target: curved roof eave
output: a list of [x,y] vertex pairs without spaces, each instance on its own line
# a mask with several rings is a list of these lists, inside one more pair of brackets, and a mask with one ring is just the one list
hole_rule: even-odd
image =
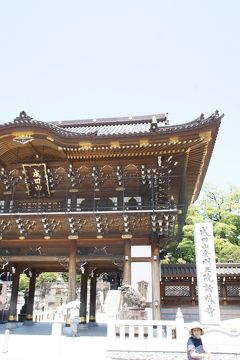
[[191,204],[198,199],[199,194],[201,190],[202,186],[209,164],[214,148],[216,141],[217,135],[218,133],[221,120],[221,118],[225,115],[221,115],[223,116],[219,117],[219,122],[218,122],[216,127],[215,128],[210,141],[209,141],[207,146],[206,155],[203,163],[202,170],[199,175],[199,178],[196,184],[196,187],[191,200],[190,202]]
[[[78,139],[91,137],[91,139],[114,137],[128,137],[148,135],[149,136],[160,134],[165,135],[184,132],[193,129],[199,129],[204,128],[208,125],[215,123],[219,125],[221,120],[224,115],[219,115],[218,110],[213,114],[205,119],[202,115],[198,118],[190,122],[182,124],[176,125],[172,125],[158,126],[153,132],[150,128],[150,125],[148,131],[141,132],[141,125],[139,128],[139,132],[126,132],[122,134],[117,133],[115,134],[103,134],[99,135],[95,124],[92,124],[94,130],[84,134],[66,128],[66,121],[63,127],[55,125],[55,123],[51,123],[35,120],[28,116],[24,117],[17,117],[14,121],[0,125],[0,130],[7,130],[10,128],[16,131],[18,130],[19,126],[22,128],[41,128],[50,132],[51,133],[56,135],[61,138],[71,138]],[[152,118],[150,115],[148,118],[144,116],[144,120],[128,120],[128,121],[124,118],[122,125],[149,123],[151,125]],[[99,123],[97,124],[101,126],[107,122]],[[83,126],[78,127],[84,127],[84,123]],[[88,126],[88,128],[92,126]]]

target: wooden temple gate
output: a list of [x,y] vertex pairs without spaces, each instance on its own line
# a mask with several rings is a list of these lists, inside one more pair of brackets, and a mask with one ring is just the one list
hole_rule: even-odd
[[[24,271],[30,278],[27,319],[32,320],[36,276],[42,272],[67,272],[69,276],[68,301],[76,300],[76,274],[81,273],[81,299],[80,318],[82,323],[86,323],[87,279],[91,273],[90,321],[95,321],[96,278],[101,273],[118,274],[115,278],[131,285],[131,264],[135,261],[149,262],[151,266],[152,288],[152,303],[159,305],[153,307],[153,319],[160,319],[159,251],[169,244],[180,239],[187,208],[198,197],[211,156],[222,117],[216,112],[205,120],[203,115],[189,123],[171,126],[164,114],[126,118],[97,119],[73,121],[62,121],[50,123],[34,120],[23,111],[14,121],[0,125],[0,267],[1,273],[7,272],[12,274],[12,288],[9,321],[15,321],[19,281],[20,274]],[[151,246],[151,253],[148,258],[136,259],[131,256],[131,246]]]

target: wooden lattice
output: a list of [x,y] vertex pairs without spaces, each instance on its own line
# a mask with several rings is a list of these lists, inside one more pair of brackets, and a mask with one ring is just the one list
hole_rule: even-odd
[[168,297],[189,297],[190,295],[190,286],[186,285],[177,285],[171,286],[173,285],[167,285],[169,286],[165,286],[165,296]]
[[227,285],[227,296],[230,297],[239,297],[240,295],[240,286],[238,285]]

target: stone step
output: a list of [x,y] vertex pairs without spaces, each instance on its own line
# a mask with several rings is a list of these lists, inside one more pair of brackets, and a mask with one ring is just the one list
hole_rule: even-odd
[[[119,360],[177,360],[186,360],[187,356],[186,352],[171,352],[173,351],[165,352],[138,352],[128,351],[130,352],[124,351],[107,351],[106,358],[106,359]],[[240,360],[240,354],[231,354],[215,353],[211,353],[211,360],[230,360],[228,359],[235,360]]]

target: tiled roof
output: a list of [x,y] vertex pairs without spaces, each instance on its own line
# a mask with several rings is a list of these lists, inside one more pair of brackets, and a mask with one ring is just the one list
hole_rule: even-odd
[[210,122],[223,117],[223,115],[219,116],[218,110],[213,114],[205,119],[202,113],[199,118],[198,118],[190,122],[178,125],[172,125],[170,126],[165,114],[161,114],[126,118],[127,117],[119,118],[97,119],[54,122],[51,124],[60,128],[79,135],[89,135],[93,134],[99,136],[116,136],[146,133],[152,132],[151,125],[154,118],[156,119],[157,123],[156,133],[173,133],[204,125]]
[[162,264],[161,267],[161,273],[162,277],[169,277],[188,276],[196,276],[196,268],[195,264]]
[[[196,265],[194,264],[162,264],[161,267],[161,276],[164,277],[176,277],[183,276],[181,277],[192,276],[196,276]],[[240,264],[234,263],[236,264],[228,263],[220,263],[216,264],[217,271],[217,275],[222,276],[240,276]]]
[[150,132],[151,123],[154,116],[159,127],[168,125],[168,121],[165,114],[158,114],[156,115],[143,116],[133,117],[111,118],[84,120],[68,121],[64,121],[56,123],[52,123],[61,128],[67,129],[69,131],[83,135],[95,133],[98,136],[135,134]]
[[91,119],[73,120],[69,120],[54,122],[53,123],[62,127],[71,126],[89,126],[102,124],[106,125],[115,124],[134,123],[138,123],[151,122],[151,121],[154,115],[158,121],[164,123],[168,126],[168,121],[166,115],[163,113],[159,114],[150,115],[123,117],[107,118]]
[[217,273],[218,275],[229,276],[233,276],[240,275],[240,264],[231,264],[231,267],[230,264],[217,264]]
[[107,135],[122,135],[132,133],[144,133],[149,131],[149,123],[145,123],[143,124],[121,124],[101,125],[89,127],[88,126],[82,127],[73,127],[67,129],[82,135],[85,134],[97,133],[98,136]]

